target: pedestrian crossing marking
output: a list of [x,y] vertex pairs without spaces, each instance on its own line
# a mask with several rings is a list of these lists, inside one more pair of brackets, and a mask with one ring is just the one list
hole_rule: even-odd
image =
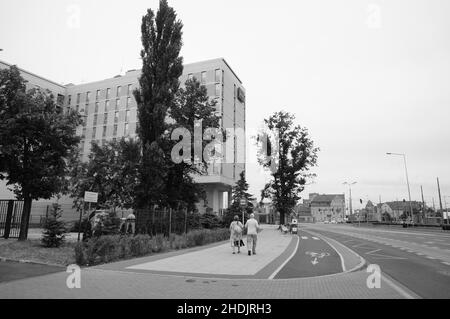
[[309,238],[305,236],[301,236],[302,239],[307,239]]
[[320,240],[320,239],[316,237],[311,237],[315,240]]

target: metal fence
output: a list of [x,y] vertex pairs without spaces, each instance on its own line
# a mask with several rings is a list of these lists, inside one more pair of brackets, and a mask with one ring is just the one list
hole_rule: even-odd
[[6,238],[19,238],[21,220],[23,207],[23,201],[11,200],[0,200],[0,236]]
[[170,233],[182,234],[187,232],[192,229],[201,228],[201,216],[188,211],[187,209],[177,210],[161,208],[151,208],[149,209],[140,209],[135,211],[136,221],[136,231],[137,233],[153,235],[160,234],[168,235]]

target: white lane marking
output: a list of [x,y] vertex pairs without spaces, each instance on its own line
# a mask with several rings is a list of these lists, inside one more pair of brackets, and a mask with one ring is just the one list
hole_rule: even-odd
[[416,254],[420,256],[424,256],[424,254],[422,253],[416,252]]
[[309,238],[306,236],[300,236],[302,237],[300,238],[305,240]]
[[426,256],[427,259],[430,259],[435,260],[436,258],[430,256]]
[[415,297],[411,295],[399,286],[394,283],[394,282],[389,279],[388,279],[386,275],[384,275],[383,278],[384,281],[390,286],[404,297],[404,298],[409,299],[415,299]]
[[370,254],[381,250],[382,249],[376,249],[374,250],[366,253],[366,254]]
[[267,278],[270,280],[272,280],[281,270],[294,256],[297,252],[299,245],[300,239],[299,241],[299,236],[297,236],[297,241],[296,246],[291,255]]
[[443,264],[448,265],[450,266],[450,263],[448,262],[442,262]]
[[316,237],[311,237],[315,240],[320,240],[320,239]]

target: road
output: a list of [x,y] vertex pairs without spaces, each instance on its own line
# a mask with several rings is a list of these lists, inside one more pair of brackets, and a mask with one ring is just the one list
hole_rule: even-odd
[[425,298],[450,298],[450,237],[448,233],[436,232],[399,230],[364,228],[342,225],[317,225],[306,226],[318,233],[334,239],[352,249],[366,259],[368,263],[380,265],[382,274],[386,274],[420,297]]
[[314,236],[301,230],[298,234],[298,244],[297,248],[291,257],[279,272],[275,275],[275,279],[297,278],[319,276],[342,272],[341,260],[337,252],[319,237]]

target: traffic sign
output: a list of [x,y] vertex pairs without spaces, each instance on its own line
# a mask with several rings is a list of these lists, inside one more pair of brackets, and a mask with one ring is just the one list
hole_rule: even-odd
[[84,201],[87,202],[97,203],[98,199],[98,193],[94,192],[88,192],[86,191],[84,195]]
[[245,198],[241,198],[243,199],[240,199],[240,206],[247,206],[247,200]]

